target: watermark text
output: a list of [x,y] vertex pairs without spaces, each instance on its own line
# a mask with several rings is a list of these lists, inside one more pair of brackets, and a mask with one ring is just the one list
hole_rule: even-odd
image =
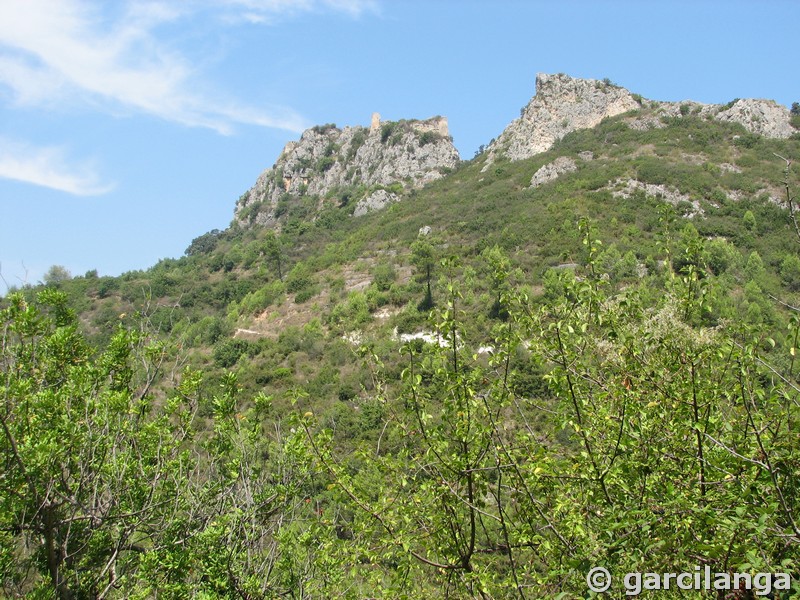
[[[711,572],[711,566],[697,566],[691,571],[676,573],[637,572],[625,574],[621,579],[627,596],[637,596],[644,591],[673,589],[703,591],[749,590],[760,596],[766,596],[775,591],[791,589],[791,579],[788,573],[757,573],[753,575],[748,573]],[[586,575],[587,588],[600,594],[612,588],[613,580],[611,573],[603,567],[594,567]]]

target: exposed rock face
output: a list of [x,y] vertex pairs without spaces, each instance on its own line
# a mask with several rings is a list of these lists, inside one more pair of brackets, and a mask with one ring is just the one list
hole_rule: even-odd
[[740,123],[746,127],[750,132],[770,138],[787,138],[797,131],[790,125],[790,112],[788,108],[771,100],[755,99],[742,99],[734,102],[730,108],[720,111],[714,116],[717,120]]
[[690,101],[680,102],[652,102],[611,83],[595,80],[575,79],[563,74],[552,75],[538,74],[536,80],[536,94],[522,111],[521,116],[510,123],[502,133],[487,149],[488,158],[484,171],[501,154],[512,160],[521,160],[549,150],[556,141],[573,131],[596,126],[605,118],[647,107],[649,111],[630,120],[629,127],[642,130],[664,126],[661,117],[697,116],[742,124],[751,133],[776,138],[788,138],[797,131],[790,124],[789,109],[770,100],[737,100],[728,105],[704,104]]
[[[255,224],[275,226],[286,209],[286,204],[305,196],[318,197],[321,206],[326,196],[349,189],[362,197],[351,197],[350,201],[365,200],[375,186],[390,186],[404,190],[422,186],[443,176],[444,172],[457,166],[460,159],[449,135],[446,118],[437,117],[423,121],[402,121],[381,123],[377,112],[373,117],[369,128],[357,126],[340,129],[333,125],[319,126],[306,130],[298,141],[288,143],[273,167],[263,172],[251,189],[239,199],[235,212],[235,219],[242,225]],[[362,205],[362,211],[369,204],[375,210],[380,202],[376,199]]]
[[522,160],[548,150],[555,142],[574,130],[594,127],[605,118],[640,108],[640,104],[631,93],[622,88],[596,80],[575,79],[563,74],[552,75],[538,74],[536,78],[536,94],[523,110],[520,118],[514,120],[489,148],[490,163],[498,152],[502,152],[512,160]]
[[357,217],[375,211],[380,210],[399,200],[398,196],[383,189],[379,189],[368,196],[359,201],[356,206],[353,215]]
[[692,211],[686,214],[689,219],[697,215],[702,215],[703,211],[698,201],[691,198],[691,197],[669,188],[663,185],[646,183],[633,179],[622,180],[618,179],[610,183],[609,188],[614,190],[611,194],[616,197],[630,198],[637,191],[642,191],[648,196],[660,198],[676,207],[681,202],[689,203],[692,207]]
[[531,180],[531,187],[536,187],[554,180],[564,173],[577,171],[577,163],[571,158],[562,156],[557,158],[552,162],[545,165],[536,171]]

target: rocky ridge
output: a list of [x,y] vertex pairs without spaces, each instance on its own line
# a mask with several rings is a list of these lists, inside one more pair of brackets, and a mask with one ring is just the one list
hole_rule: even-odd
[[789,109],[771,100],[755,99],[738,99],[726,105],[704,104],[690,101],[682,102],[661,102],[648,100],[606,80],[576,79],[563,74],[538,74],[536,78],[536,94],[522,110],[519,118],[511,122],[496,140],[488,145],[485,170],[502,155],[513,161],[525,159],[549,150],[554,143],[572,131],[594,127],[604,119],[648,107],[648,113],[632,120],[629,125],[639,130],[663,126],[662,118],[692,115],[740,124],[751,133],[774,138],[788,138],[797,131],[791,126]]
[[[441,116],[429,119],[381,122],[379,114],[374,113],[370,127],[354,126],[341,129],[333,125],[316,126],[305,131],[299,140],[287,143],[275,164],[260,175],[254,186],[241,197],[236,206],[234,220],[241,226],[259,225],[280,228],[283,217],[301,203],[316,202],[316,206],[301,215],[312,220],[329,202],[346,208],[356,217],[382,209],[401,200],[408,191],[440,178],[459,163],[459,155],[449,135],[447,120]],[[630,128],[642,130],[664,127],[667,119],[691,116],[741,124],[749,133],[774,138],[787,138],[796,133],[788,108],[771,100],[757,99],[737,99],[727,104],[704,104],[692,101],[674,102],[652,101],[605,80],[579,79],[563,74],[537,74],[536,93],[522,111],[486,149],[485,171],[501,156],[513,161],[526,159],[548,150],[559,140],[572,131],[594,127],[606,118],[631,113],[624,120]],[[545,165],[531,180],[533,188],[548,182],[577,167],[574,163]]]
[[446,117],[436,117],[426,120],[391,121],[382,123],[376,112],[369,128],[359,126],[339,128],[334,125],[317,126],[305,131],[299,140],[287,143],[275,164],[260,175],[254,186],[240,198],[235,210],[235,220],[242,226],[252,225],[277,226],[292,202],[304,197],[317,198],[320,210],[328,199],[343,205],[355,204],[357,215],[380,209],[399,199],[402,193],[435,180],[457,165],[460,159],[449,135]]

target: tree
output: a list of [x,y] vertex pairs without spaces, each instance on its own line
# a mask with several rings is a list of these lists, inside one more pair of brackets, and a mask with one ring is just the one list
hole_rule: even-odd
[[505,305],[505,297],[508,293],[510,289],[508,282],[509,275],[511,270],[509,259],[500,247],[496,245],[492,247],[484,249],[481,254],[489,271],[489,278],[492,283],[492,292],[495,298],[489,312],[490,318],[498,318],[505,321],[509,315]]
[[72,276],[69,270],[65,267],[61,265],[52,265],[43,276],[43,282],[48,285],[52,285],[56,286],[62,282],[70,280]]
[[782,262],[780,266],[780,274],[783,281],[791,291],[795,291],[800,290],[800,258],[793,254],[787,254]]
[[757,251],[752,251],[748,257],[744,268],[744,272],[748,279],[751,280],[757,281],[762,278],[765,272],[763,261]]
[[[148,393],[166,357],[166,348],[139,331],[119,328],[104,351],[95,354],[78,330],[78,323],[61,291],[45,288],[31,304],[18,294],[10,295],[7,308],[0,312],[0,370],[3,379],[0,388],[0,457],[4,469],[0,482],[0,583],[11,596],[34,589],[60,599],[103,598],[135,575],[143,556],[170,536],[177,541],[190,535],[191,524],[183,500],[192,487],[191,462],[181,445],[190,433],[194,409],[191,384],[178,389],[177,395],[156,406]],[[148,365],[137,376],[133,363]]]
[[434,305],[431,286],[432,274],[436,261],[436,254],[434,246],[428,241],[424,239],[418,239],[411,245],[412,255],[412,264],[416,267],[418,276],[423,277],[426,285],[426,293],[425,297],[418,307],[423,311],[430,310]]
[[276,235],[273,231],[269,231],[266,236],[264,242],[264,251],[268,259],[272,261],[278,274],[279,280],[283,281],[282,263],[283,265],[284,256],[283,247],[279,236]]
[[[387,597],[422,597],[446,588],[453,597],[486,598],[585,597],[588,567],[601,563],[613,573],[682,571],[699,560],[713,572],[789,572],[795,569],[800,537],[797,515],[800,508],[800,451],[795,442],[800,412],[791,368],[773,366],[760,328],[738,323],[728,328],[702,326],[703,305],[695,297],[699,286],[709,297],[715,294],[713,273],[700,280],[688,276],[674,277],[665,292],[654,297],[646,282],[615,293],[601,272],[589,265],[579,278],[563,279],[564,292],[535,308],[525,294],[511,290],[504,296],[510,318],[495,326],[492,356],[482,360],[464,342],[460,294],[451,282],[446,303],[434,316],[438,343],[403,347],[406,363],[398,398],[391,398],[378,377],[377,393],[387,412],[378,448],[362,449],[355,467],[331,447],[332,432],[303,423],[320,465],[330,473],[341,496],[357,513],[353,520],[367,537],[358,541],[365,559],[353,567],[362,576],[377,569]],[[549,394],[527,396],[511,386],[520,356],[542,370]],[[553,415],[546,427],[536,428],[535,419]],[[391,581],[395,572],[405,573],[402,582]],[[795,321],[792,338],[800,336]]]
[[220,239],[222,233],[219,229],[214,229],[196,238],[194,238],[189,246],[185,251],[185,256],[192,256],[202,254],[207,254],[213,251],[216,247]]
[[753,231],[756,227],[756,220],[754,215],[751,210],[747,210],[743,217],[743,223],[745,227],[748,231]]

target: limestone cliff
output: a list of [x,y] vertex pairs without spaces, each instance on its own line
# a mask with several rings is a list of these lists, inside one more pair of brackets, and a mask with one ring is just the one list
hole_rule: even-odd
[[797,131],[790,124],[789,109],[770,100],[737,100],[726,105],[704,104],[693,102],[652,102],[607,81],[573,78],[563,74],[538,74],[536,78],[536,94],[523,109],[519,118],[511,122],[502,133],[487,149],[487,168],[498,156],[505,156],[511,160],[522,160],[548,150],[557,141],[572,131],[594,127],[605,118],[647,107],[647,114],[633,120],[629,125],[639,128],[660,127],[662,117],[676,117],[692,115],[739,123],[752,133],[768,137],[787,138]]
[[640,108],[640,105],[629,91],[600,81],[577,79],[561,74],[554,75],[538,74],[536,80],[536,94],[522,111],[520,117],[512,122],[488,149],[490,158],[501,152],[512,160],[521,160],[548,150],[555,142],[571,131],[594,127],[604,118]]
[[[404,192],[437,179],[459,163],[459,155],[450,138],[446,118],[438,117],[422,121],[415,120],[382,122],[376,113],[369,128],[358,126],[340,129],[333,125],[318,126],[305,131],[299,140],[287,144],[273,167],[264,171],[250,190],[242,196],[236,206],[235,219],[242,225],[257,224],[275,227],[291,205],[304,199],[317,198],[320,210],[326,201],[353,204],[358,215],[387,206]],[[391,188],[391,197],[374,194],[381,188]]]

